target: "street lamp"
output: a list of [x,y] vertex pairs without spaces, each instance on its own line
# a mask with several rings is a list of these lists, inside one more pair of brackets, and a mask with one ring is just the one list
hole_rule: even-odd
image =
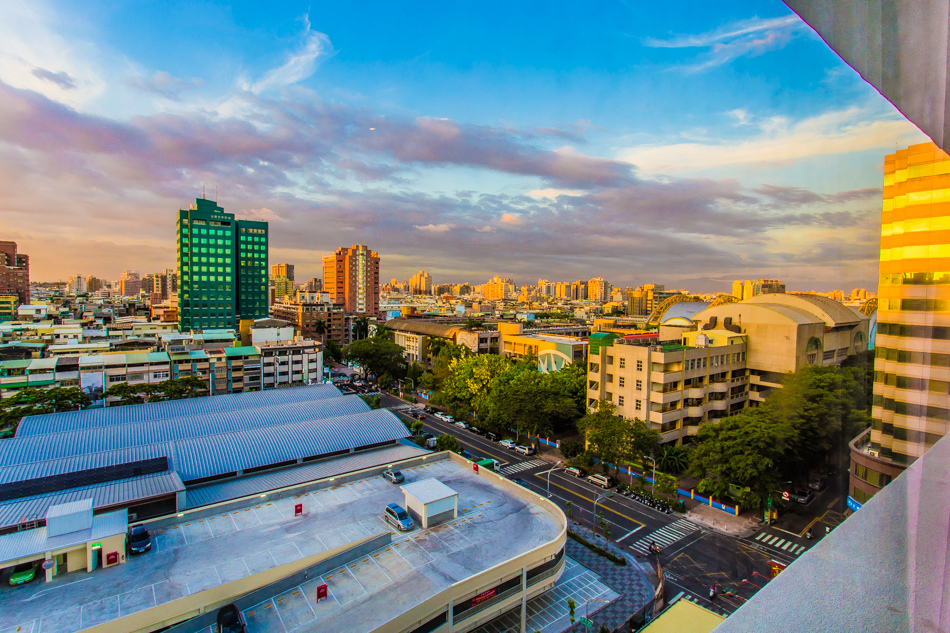
[[649,459],[653,465],[653,475],[651,485],[651,494],[655,494],[655,480],[656,462],[652,457],[648,456],[644,456],[645,459]]
[[596,601],[601,602],[605,604],[610,604],[607,601],[599,599],[589,599],[585,604],[585,619],[589,621],[589,603],[593,601]]
[[547,476],[547,497],[550,497],[550,477],[551,473],[559,467],[563,462],[560,460],[558,460],[554,467],[548,471]]
[[596,526],[595,522],[597,517],[596,508],[599,502],[605,499],[611,498],[614,496],[612,492],[605,492],[597,497],[594,502],[593,511],[592,525],[595,531],[596,530]]

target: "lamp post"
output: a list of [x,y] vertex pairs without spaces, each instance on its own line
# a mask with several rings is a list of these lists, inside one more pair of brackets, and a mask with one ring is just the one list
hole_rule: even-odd
[[654,458],[649,456],[644,456],[645,459],[649,459],[653,466],[653,475],[651,485],[651,494],[655,494],[655,478],[656,464]]
[[594,529],[594,534],[596,534],[596,528],[595,523],[597,515],[596,508],[599,502],[605,499],[611,498],[614,496],[612,492],[605,492],[599,496],[595,499],[593,508],[592,529]]
[[589,599],[585,604],[585,619],[589,621],[589,604],[590,602],[595,601],[601,602],[605,604],[609,604],[607,601],[599,599]]
[[562,460],[558,460],[554,467],[548,471],[547,476],[547,497],[550,497],[550,477],[552,472],[558,468],[562,464]]

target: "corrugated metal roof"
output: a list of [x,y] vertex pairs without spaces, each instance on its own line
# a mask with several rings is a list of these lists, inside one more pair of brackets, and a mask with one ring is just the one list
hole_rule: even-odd
[[273,426],[295,422],[338,417],[367,411],[370,407],[360,398],[351,395],[317,400],[264,406],[139,422],[27,436],[0,440],[0,465],[5,466],[44,459],[57,459],[94,452],[125,449],[130,447]]
[[83,411],[54,413],[26,417],[21,422],[16,433],[17,438],[34,435],[89,428],[124,424],[237,410],[248,408],[337,397],[342,395],[335,386],[322,384],[256,392],[240,393],[162,402],[89,409]]
[[251,346],[243,346],[237,347],[224,348],[225,355],[229,356],[252,355],[257,355],[261,352],[255,347]]
[[[176,470],[184,481],[293,460],[408,437],[407,429],[396,416],[387,410],[380,409],[336,417],[315,419],[190,438],[160,443],[94,452],[96,446],[95,437],[85,445],[88,452],[58,459],[44,457],[45,448],[41,444],[31,446],[32,453],[16,454],[20,462],[0,468],[0,484],[54,474],[124,463],[153,457],[168,456],[171,470]],[[96,436],[100,430],[87,435]]]
[[94,510],[179,492],[185,489],[178,474],[170,471],[150,475],[75,488],[55,493],[31,496],[8,501],[0,505],[0,528],[12,526],[18,524],[21,518],[30,516],[43,517],[51,506],[81,499],[92,499]]
[[81,498],[83,499],[74,500],[57,504],[51,505],[45,515],[46,519],[69,515],[81,512],[91,512],[93,508],[93,500],[90,498]]
[[191,508],[220,502],[322,479],[415,457],[431,453],[417,446],[400,445],[350,455],[303,465],[188,489],[187,494],[187,507]]
[[29,371],[40,369],[51,369],[55,368],[58,360],[57,358],[50,358],[46,359],[35,359],[30,362],[29,367]]
[[4,562],[34,556],[42,557],[46,552],[102,539],[126,533],[128,529],[127,510],[123,510],[94,516],[92,528],[48,538],[46,527],[21,531],[0,536],[0,568]]
[[170,361],[168,353],[164,352],[151,352],[146,354],[146,360],[153,363],[158,362],[166,362]]

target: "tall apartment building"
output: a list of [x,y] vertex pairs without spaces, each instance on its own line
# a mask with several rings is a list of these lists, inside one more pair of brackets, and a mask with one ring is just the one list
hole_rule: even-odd
[[749,280],[734,280],[732,287],[732,295],[741,301],[761,294],[782,293],[786,292],[785,286],[780,280],[761,279],[757,281]]
[[102,289],[103,285],[102,280],[96,277],[90,275],[86,280],[86,284],[87,292],[93,293],[97,292]]
[[30,304],[29,256],[18,252],[16,242],[10,241],[0,241],[0,295],[10,296],[16,294],[19,304]]
[[176,270],[172,269],[164,269],[162,272],[151,275],[152,279],[152,293],[159,293],[161,301],[166,301],[178,294],[178,274]]
[[87,292],[87,279],[80,275],[75,275],[69,279],[66,289],[68,293],[73,294],[83,293]]
[[324,291],[330,294],[334,302],[343,305],[346,313],[379,316],[380,283],[379,276],[379,257],[377,252],[371,251],[364,245],[354,245],[348,248],[340,248],[332,255],[323,257],[324,271]]
[[588,293],[587,282],[579,280],[571,283],[570,299],[576,301],[586,300],[588,297]]
[[644,420],[661,433],[662,442],[679,442],[697,432],[700,425],[733,414],[748,406],[756,406],[781,385],[782,377],[808,365],[837,365],[849,356],[867,350],[869,317],[827,298],[815,295],[766,294],[741,302],[709,307],[693,316],[691,326],[661,326],[660,342],[644,340],[637,335],[623,337],[607,332],[596,332],[589,337],[588,403],[592,406],[599,398],[613,402],[620,416]]
[[587,284],[587,299],[594,301],[606,301],[610,298],[611,287],[610,283],[606,281],[603,277],[599,277],[588,280]]
[[306,285],[306,292],[320,292],[323,290],[323,286],[322,279],[316,277],[309,280]]
[[510,299],[515,296],[515,290],[513,281],[509,278],[503,278],[495,276],[483,285],[483,295],[486,300],[501,300]]
[[664,300],[678,293],[665,291],[665,286],[661,284],[645,284],[636,289],[627,293],[627,316],[646,316],[650,315],[654,308],[661,304]]
[[424,271],[419,271],[418,273],[411,277],[408,283],[410,294],[417,295],[432,295],[432,278],[430,274]]
[[191,208],[179,211],[177,228],[178,242],[179,324],[183,331],[217,328],[236,328],[240,320],[264,318],[268,316],[268,226],[266,222],[235,219],[233,214],[227,213],[213,201],[199,197]]
[[142,280],[139,272],[132,270],[125,270],[121,275],[119,281],[119,295],[131,297],[140,294],[142,290]]
[[911,146],[885,158],[875,364],[871,430],[852,442],[849,504],[861,505],[950,431],[950,254],[950,156],[931,143]]
[[279,263],[271,265],[271,276],[275,278],[280,277],[285,277],[293,284],[295,280],[294,271],[295,266],[293,264],[285,263]]
[[288,297],[292,297],[294,293],[294,284],[292,280],[285,276],[277,276],[272,278],[275,300],[273,303],[284,300]]

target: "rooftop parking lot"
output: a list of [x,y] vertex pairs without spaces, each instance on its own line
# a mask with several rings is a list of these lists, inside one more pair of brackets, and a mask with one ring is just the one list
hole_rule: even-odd
[[[20,587],[8,587],[5,576],[0,578],[0,632],[73,632],[373,535],[392,530],[381,518],[386,503],[405,503],[400,489],[378,476],[346,484],[322,488],[297,497],[287,496],[197,519],[182,518],[182,522],[154,532],[154,550],[113,568],[65,574],[48,583],[38,580]],[[403,471],[408,483],[433,476],[459,492],[459,518],[431,529],[393,535],[393,544],[288,592],[247,612],[251,630],[369,631],[456,582],[555,539],[561,529],[559,519],[447,459]],[[331,599],[314,606],[304,596],[314,596],[316,584],[328,583]],[[294,517],[294,504],[303,502],[304,516]]]

